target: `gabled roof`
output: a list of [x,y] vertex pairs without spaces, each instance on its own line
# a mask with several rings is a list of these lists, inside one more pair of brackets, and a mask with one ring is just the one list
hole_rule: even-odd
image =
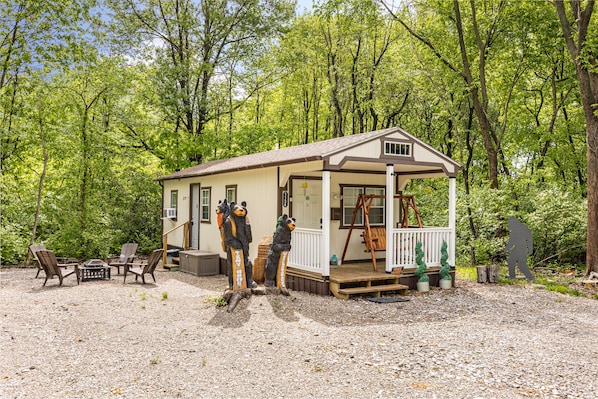
[[325,160],[332,155],[350,149],[355,146],[368,142],[397,131],[408,136],[434,152],[445,160],[455,165],[460,169],[459,164],[397,127],[387,129],[341,137],[302,145],[278,149],[226,159],[206,162],[159,178],[159,180],[170,180],[191,177],[211,175],[237,171],[263,168],[312,161]]

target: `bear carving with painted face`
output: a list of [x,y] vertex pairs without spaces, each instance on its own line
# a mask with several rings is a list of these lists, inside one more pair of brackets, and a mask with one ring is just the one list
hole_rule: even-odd
[[[252,241],[252,236],[251,227],[247,213],[246,202],[243,201],[241,204],[231,203],[229,214],[226,218],[223,224],[224,243],[227,248],[241,249],[243,252],[243,259],[245,267],[245,275],[248,288],[254,288],[258,285],[253,280],[252,264],[249,258],[249,245]],[[230,250],[227,250],[227,266],[229,286],[232,290],[233,285],[232,262]]]
[[221,238],[221,244],[223,252],[228,252],[228,249],[225,244],[224,223],[229,215],[230,211],[230,207],[226,199],[219,201],[216,210],[218,226]]
[[295,219],[287,217],[287,215],[282,215],[278,221],[278,226],[274,234],[273,240],[266,263],[265,272],[265,287],[276,287],[276,276],[278,269],[281,252],[286,251],[290,251],[291,233],[295,228]]

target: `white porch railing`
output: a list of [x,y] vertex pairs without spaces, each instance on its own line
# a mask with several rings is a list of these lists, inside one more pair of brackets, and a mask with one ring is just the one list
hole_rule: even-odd
[[[416,242],[421,241],[423,245],[425,263],[429,266],[440,266],[441,248],[443,241],[450,243],[451,229],[447,227],[426,227],[422,228],[392,229],[392,239],[395,244],[392,253],[392,262],[386,262],[386,271],[390,272],[396,267],[416,268],[415,255]],[[307,271],[324,274],[320,260],[323,236],[321,230],[317,229],[296,228],[293,232],[291,242],[292,249],[289,254],[288,266]]]
[[421,241],[423,245],[422,248],[424,252],[424,261],[427,266],[440,266],[441,250],[442,243],[445,241],[449,243],[451,232],[451,228],[433,227],[426,227],[422,228],[393,229],[392,238],[394,245],[391,262],[386,261],[386,270],[389,271],[396,267],[416,267],[415,256],[415,247],[417,242]]
[[292,248],[289,254],[288,266],[297,268],[303,270],[322,274],[323,272],[320,260],[320,254],[322,242],[322,231],[318,229],[297,228],[292,232],[291,244]]

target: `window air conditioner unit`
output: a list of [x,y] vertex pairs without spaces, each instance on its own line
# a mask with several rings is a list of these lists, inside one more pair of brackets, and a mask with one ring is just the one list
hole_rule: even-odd
[[164,208],[163,211],[163,218],[166,219],[175,219],[177,215],[176,208]]

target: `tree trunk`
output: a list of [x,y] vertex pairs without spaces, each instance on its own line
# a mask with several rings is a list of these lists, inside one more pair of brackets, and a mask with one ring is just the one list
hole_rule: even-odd
[[385,1],[380,1],[396,21],[405,27],[410,34],[429,48],[442,63],[465,80],[467,88],[479,125],[488,160],[488,176],[491,188],[498,188],[499,184],[498,177],[498,156],[500,148],[500,139],[493,133],[492,125],[488,117],[490,113],[488,109],[489,105],[486,84],[485,67],[487,50],[490,43],[497,31],[494,27],[497,21],[493,24],[493,28],[487,32],[485,41],[481,40],[479,29],[475,15],[474,3],[470,2],[472,9],[472,28],[476,35],[476,43],[478,50],[477,64],[478,74],[475,80],[472,72],[464,36],[463,23],[461,16],[458,0],[453,0],[453,6],[455,13],[454,21],[457,29],[461,60],[463,68],[459,69],[440,53],[438,49],[426,38],[420,35],[394,14]]
[[586,276],[593,272],[598,272],[598,138],[598,117],[595,113],[595,108],[598,101],[598,73],[595,72],[598,67],[598,61],[595,57],[595,49],[588,49],[584,52],[581,51],[591,45],[592,41],[587,36],[595,1],[588,0],[582,10],[582,0],[571,0],[569,4],[572,10],[572,22],[568,21],[564,0],[556,0],[554,3],[567,47],[575,65],[580,89],[586,125],[587,165],[587,196],[588,202],[586,268]]
[[[48,157],[47,151],[45,145],[45,141],[43,129],[43,123],[41,109],[41,101],[39,97],[38,98],[39,129],[41,146],[42,150],[43,158],[43,168],[39,178],[37,199],[36,210],[34,217],[34,222],[31,236],[29,245],[33,245],[35,242],[37,226],[38,226],[41,206],[44,180],[47,171]],[[28,250],[26,258],[25,263],[28,266],[30,258],[30,253]]]
[[[586,268],[586,275],[590,275],[591,272],[598,272],[598,119],[595,115],[590,118],[586,117],[587,129],[587,196],[588,208],[587,231]],[[595,85],[598,89],[598,80]]]
[[[470,95],[477,119],[480,127],[480,131],[488,159],[488,165],[490,185],[491,188],[498,188],[498,143],[494,143],[491,123],[488,119],[488,108],[485,80],[485,46],[478,39],[478,46],[480,55],[479,60],[479,90],[478,83],[474,82],[466,47],[465,42],[461,17],[458,1],[454,0],[455,20],[457,27],[464,77],[470,91]],[[474,29],[477,34],[478,28],[474,18]],[[475,18],[475,10],[472,2],[472,11]]]

